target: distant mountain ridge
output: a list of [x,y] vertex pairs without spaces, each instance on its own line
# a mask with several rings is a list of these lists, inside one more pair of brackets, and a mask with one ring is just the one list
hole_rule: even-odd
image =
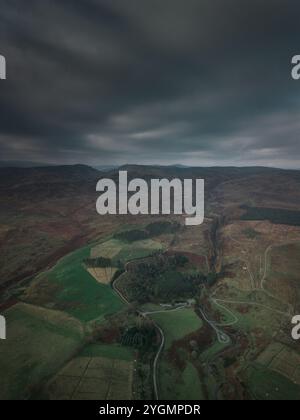
[[45,163],[41,162],[25,161],[0,161],[0,168],[29,168],[38,167],[55,166],[55,164]]

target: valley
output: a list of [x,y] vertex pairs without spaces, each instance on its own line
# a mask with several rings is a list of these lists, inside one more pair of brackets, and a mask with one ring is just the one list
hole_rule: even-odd
[[[0,342],[0,369],[5,373],[0,380],[0,399],[165,399],[179,400],[268,399],[300,399],[300,356],[299,343],[291,338],[291,319],[299,313],[300,281],[299,275],[300,233],[298,218],[300,207],[300,172],[261,168],[164,168],[132,166],[125,168],[131,176],[149,180],[152,176],[204,178],[206,182],[206,213],[202,226],[185,226],[184,216],[98,216],[95,207],[97,196],[95,185],[102,173],[87,167],[71,167],[12,170],[0,169],[0,194],[5,205],[0,211],[1,283],[0,309],[7,320],[8,341]],[[108,174],[113,178],[118,176],[117,170]]]

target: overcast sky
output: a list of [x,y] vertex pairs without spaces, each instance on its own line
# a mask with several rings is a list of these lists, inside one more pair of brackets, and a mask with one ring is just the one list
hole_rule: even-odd
[[131,163],[205,165],[264,165],[300,169],[300,82],[291,79],[291,57],[300,53],[300,0],[50,0],[0,0],[0,52],[7,60],[7,81],[0,81],[0,160],[25,160],[54,163],[82,163],[102,165]]

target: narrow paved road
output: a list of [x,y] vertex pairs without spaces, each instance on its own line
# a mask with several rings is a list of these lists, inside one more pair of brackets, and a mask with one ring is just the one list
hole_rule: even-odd
[[159,399],[158,384],[157,378],[158,366],[159,359],[163,350],[165,343],[165,336],[163,330],[157,325],[159,324],[154,323],[156,327],[160,334],[161,338],[161,343],[157,353],[154,360],[153,369],[153,384],[155,396],[155,398],[158,402]]
[[220,344],[229,344],[231,341],[229,336],[220,329],[217,327],[215,322],[208,319],[205,313],[201,307],[199,305],[199,311],[200,311],[202,316],[207,323],[213,328],[217,335],[218,340]]
[[[155,397],[156,400],[159,400],[158,382],[157,378],[158,374],[158,363],[165,344],[165,336],[163,331],[155,321],[151,317],[151,319],[161,338],[161,342],[158,350],[155,356],[153,367],[153,385]],[[167,313],[181,310],[186,308],[187,304],[171,309],[164,310],[158,311],[149,311],[145,312],[138,310],[137,311],[140,315],[144,317],[148,317],[155,314]],[[120,279],[120,277],[114,281],[113,280],[112,286],[114,290],[125,303],[128,305],[131,304],[118,288],[115,283]]]

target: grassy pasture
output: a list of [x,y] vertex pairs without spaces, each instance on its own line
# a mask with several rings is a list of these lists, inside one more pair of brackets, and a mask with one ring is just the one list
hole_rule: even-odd
[[265,367],[268,367],[271,363],[274,358],[280,354],[284,347],[282,344],[275,342],[273,343],[272,343],[260,354],[256,360],[257,363]]
[[123,346],[116,344],[112,344],[108,345],[104,344],[90,344],[84,348],[80,354],[80,356],[85,357],[104,357],[112,359],[117,359],[125,361],[133,361],[135,354],[134,349]]
[[24,304],[18,304],[6,311],[5,316],[7,320],[8,334],[7,340],[0,343],[0,399],[27,399],[35,395],[42,381],[51,376],[75,353],[79,350],[82,345],[84,337],[83,327],[80,322],[61,312],[36,307]]
[[[202,322],[192,309],[181,310],[150,315],[164,331],[166,341],[159,369],[159,378],[161,399],[188,400],[199,400],[204,399],[203,394],[202,385],[197,371],[193,365],[189,362],[186,363],[186,367],[182,371],[171,364],[166,352],[170,349],[173,343],[198,330],[203,326]],[[185,352],[183,356],[186,361],[188,356]]]
[[95,258],[100,257],[114,259],[123,248],[123,243],[120,241],[116,239],[111,239],[107,241],[97,245],[91,249],[91,258]]
[[64,399],[65,400],[132,400],[133,362],[102,357],[77,357],[67,364],[55,377],[47,386],[46,394],[49,399],[54,400]]
[[152,255],[155,252],[159,251],[163,251],[164,249],[163,245],[159,242],[148,239],[147,240],[137,241],[132,244],[126,244],[119,253],[116,257],[119,260],[124,263],[137,259],[145,258]]
[[294,350],[290,349],[286,346],[279,343],[271,343],[258,358],[256,362],[263,366],[268,368],[284,376],[291,381],[296,384],[300,385],[300,354],[296,353]]
[[108,285],[110,283],[118,269],[113,267],[105,267],[103,268],[88,268],[87,270],[91,276],[95,278],[95,280],[99,283]]
[[40,283],[44,283],[44,289],[48,286],[52,291],[48,299],[44,304],[66,312],[82,321],[101,320],[106,316],[117,312],[124,307],[119,297],[114,292],[110,286],[99,283],[91,276],[83,265],[82,261],[90,256],[91,247],[85,247],[67,256],[59,261],[54,268],[38,276],[26,292],[25,299],[30,302],[32,293],[35,295],[35,299],[38,300],[39,288]]
[[172,346],[173,342],[179,340],[184,337],[201,328],[203,324],[199,317],[195,313],[192,309],[184,309],[176,311],[167,311],[163,313],[150,315],[155,321],[161,327],[164,332],[166,341],[165,346],[165,350],[167,350]]
[[251,394],[255,399],[260,400],[299,400],[300,390],[300,386],[294,383],[282,375],[272,370],[259,367],[259,366],[253,365],[247,369],[247,385]]
[[295,243],[276,247],[271,250],[269,261],[269,271],[265,283],[267,289],[279,299],[283,301],[291,304],[296,308],[300,307],[300,284],[299,279],[300,265],[300,261],[299,257],[300,253],[300,243]]
[[160,371],[160,391],[161,399],[166,400],[189,400],[200,401],[205,399],[201,382],[197,371],[193,365],[188,362],[186,367],[183,372],[178,371],[172,366],[164,359],[161,364]]
[[132,243],[123,242],[117,239],[113,239],[98,245],[92,249],[91,254],[91,258],[103,257],[112,259],[113,263],[117,263],[119,261],[124,264],[135,259],[144,258],[150,256],[153,252],[162,250],[164,249],[163,245],[159,242],[149,239],[136,241]]
[[[232,312],[232,313],[237,319],[235,327],[249,333],[256,328],[262,329],[267,336],[271,337],[281,324],[282,318],[288,309],[287,305],[268,295],[262,291],[257,291],[251,292],[239,290],[233,287],[230,287],[230,281],[226,281],[230,288],[230,294],[225,294],[218,293],[214,296],[219,299],[224,299],[225,302],[221,301],[220,304]],[[218,310],[224,317],[224,321],[232,321],[233,319],[226,310],[213,304],[214,308]]]

